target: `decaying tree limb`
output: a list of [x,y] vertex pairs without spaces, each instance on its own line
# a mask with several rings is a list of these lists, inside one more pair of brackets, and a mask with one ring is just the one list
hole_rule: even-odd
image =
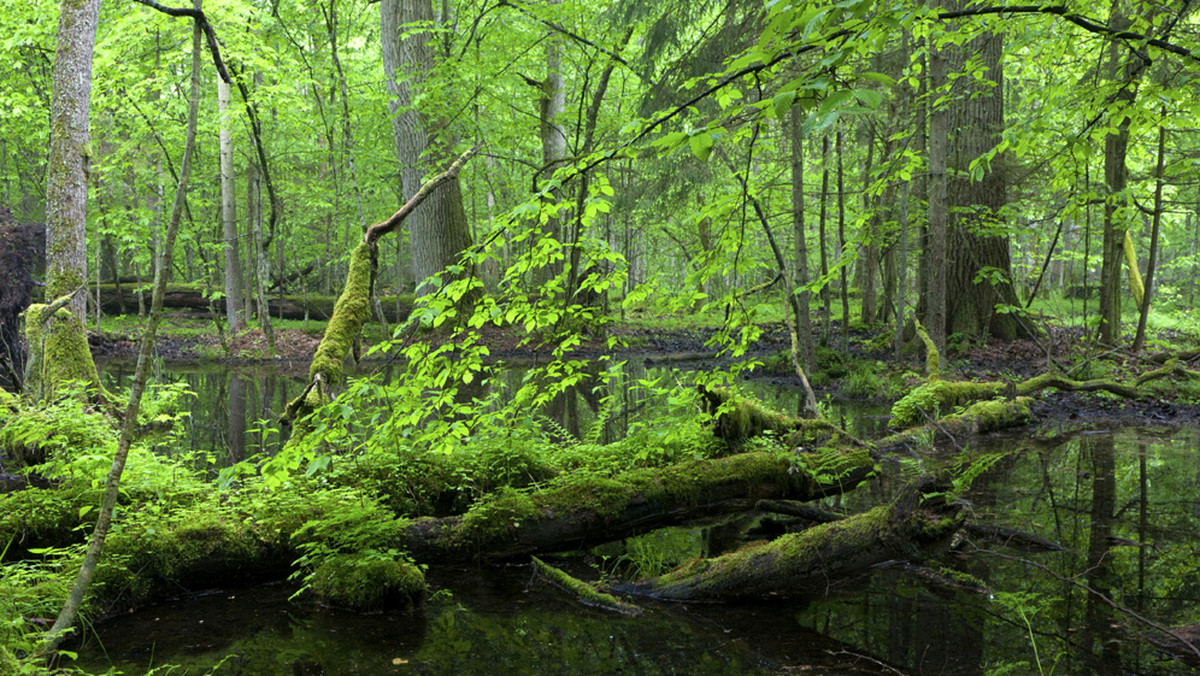
[[[1064,391],[1102,391],[1131,399],[1140,399],[1143,395],[1139,388],[1146,383],[1173,375],[1191,378],[1200,377],[1200,373],[1183,368],[1177,360],[1169,360],[1161,367],[1144,373],[1129,382],[1103,378],[1078,381],[1056,373],[1045,373],[1018,383],[992,382],[966,382],[930,381],[914,389],[893,405],[891,426],[895,428],[911,427],[939,417],[957,407],[1002,396],[1011,400],[1019,400],[1042,390],[1052,388]],[[988,426],[985,422],[974,431],[985,431],[998,428]],[[985,416],[978,409],[975,414],[981,421]]]
[[810,500],[855,488],[874,472],[874,462],[865,449],[787,455],[760,452],[744,453],[712,460],[691,461],[656,469],[634,470],[611,478],[583,477],[530,493],[507,492],[481,501],[461,516],[417,519],[403,531],[397,546],[409,552],[417,562],[438,562],[512,558],[532,554],[579,549],[728,512],[733,508],[749,509],[757,499]]
[[936,487],[931,480],[924,480],[905,490],[894,502],[839,521],[819,525],[799,533],[785,535],[769,543],[753,545],[716,558],[694,560],[660,577],[620,587],[620,591],[673,601],[718,602],[757,598],[768,594],[801,595],[822,593],[832,581],[849,576],[882,562],[895,559],[922,560],[943,552],[963,522],[962,506],[939,493],[926,498]]
[[333,313],[314,356],[310,371],[310,382],[301,395],[289,402],[282,417],[285,422],[299,420],[332,399],[331,388],[341,383],[343,376],[343,363],[351,353],[361,334],[362,328],[370,318],[370,305],[377,251],[376,244],[379,238],[395,229],[440,185],[455,178],[466,162],[478,152],[481,146],[477,145],[464,153],[443,172],[430,179],[397,211],[389,218],[369,227],[362,240],[352,253],[345,286],[335,305]]
[[867,445],[835,424],[823,419],[804,419],[791,417],[769,410],[747,398],[738,396],[728,390],[700,385],[698,389],[706,412],[717,417],[714,431],[717,436],[734,443],[765,433],[777,434],[794,446],[808,446],[818,441],[822,442],[843,440],[854,446],[863,447]]
[[536,557],[532,557],[536,570],[546,579],[559,588],[575,596],[582,604],[629,615],[640,615],[642,611],[638,606],[626,602],[599,590],[592,585],[576,578],[561,570],[545,563]]

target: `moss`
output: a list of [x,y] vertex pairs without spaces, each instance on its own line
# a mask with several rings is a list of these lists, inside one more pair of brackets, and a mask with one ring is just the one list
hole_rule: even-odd
[[941,548],[962,524],[962,513],[955,507],[948,513],[910,512],[898,501],[840,521],[819,525],[799,533],[786,535],[768,543],[757,543],[717,558],[694,560],[660,577],[639,585],[644,591],[663,599],[728,600],[786,591],[810,592],[826,585],[830,577],[862,569],[880,561],[895,558],[922,559]]
[[[33,304],[26,311],[26,338],[30,349],[31,357],[25,390],[39,400],[50,398],[68,381],[81,381],[98,388],[100,382],[97,370],[90,351],[86,331],[81,322],[67,308],[59,308],[50,319],[45,314],[49,306],[45,304]],[[100,396],[107,401],[113,398],[101,389]]]
[[134,515],[108,536],[105,549],[106,560],[97,569],[93,601],[103,613],[138,606],[178,592],[183,587],[192,589],[229,584],[231,580],[243,582],[284,576],[287,558],[282,558],[239,518],[210,504],[200,504],[168,516],[154,514]]
[[929,419],[934,419],[958,406],[971,401],[993,397],[1002,393],[1005,385],[993,383],[950,382],[935,380],[924,384],[914,389],[893,405],[891,425],[894,428],[908,427],[925,423]]
[[548,565],[536,557],[532,557],[533,562],[540,573],[553,584],[572,594],[583,604],[604,609],[632,615],[637,615],[641,613],[641,608],[625,602],[611,595],[600,591],[590,584],[576,578],[557,568]]
[[335,306],[333,315],[327,327],[310,369],[310,377],[322,375],[330,385],[340,383],[342,378],[342,365],[360,335],[363,324],[370,318],[370,299],[372,279],[371,247],[364,241],[358,245],[352,253],[345,287]]
[[0,495],[0,548],[12,542],[8,556],[19,555],[19,548],[51,546],[64,546],[79,540],[74,530],[86,521],[80,513],[99,504],[100,494],[99,490],[68,487],[63,487],[52,490],[28,489]]
[[366,552],[336,555],[320,564],[310,579],[310,588],[323,602],[359,611],[380,611],[388,609],[413,609],[423,604],[426,588],[425,578],[420,568],[414,564],[370,549]]
[[1012,400],[996,400],[977,402],[959,414],[947,416],[941,420],[941,424],[954,426],[973,433],[985,433],[1024,424],[1032,418],[1031,405],[1033,400],[1028,397],[1018,397]]

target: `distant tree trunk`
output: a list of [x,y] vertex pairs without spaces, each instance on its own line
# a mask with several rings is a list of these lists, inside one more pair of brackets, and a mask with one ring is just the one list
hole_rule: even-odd
[[856,266],[862,301],[860,309],[860,319],[866,326],[875,321],[877,313],[877,295],[875,283],[875,277],[879,267],[879,252],[880,220],[878,214],[878,200],[873,206],[869,190],[871,183],[871,174],[874,161],[875,144],[870,126],[866,126],[868,153],[862,176],[862,204],[864,212],[874,214],[867,221],[861,247],[862,255]]
[[1012,283],[1008,235],[1003,232],[1000,212],[1006,202],[1006,180],[998,159],[991,166],[983,165],[981,178],[972,178],[970,164],[994,148],[1004,128],[1004,81],[1001,62],[1004,41],[999,33],[983,33],[962,47],[949,52],[947,61],[952,72],[964,72],[969,58],[980,55],[986,78],[996,85],[981,84],[973,77],[959,77],[951,86],[953,96],[947,111],[950,140],[947,181],[948,209],[946,272],[946,293],[947,333],[978,339],[992,338],[1011,339],[1026,333],[1018,323],[1016,314],[995,312],[996,304],[1019,305]]
[[[52,86],[50,153],[47,171],[46,212],[46,301],[76,292],[86,286],[87,272],[85,237],[90,151],[89,121],[92,63],[100,0],[62,0]],[[85,293],[76,293],[68,307],[81,323],[85,318]]]
[[796,244],[795,267],[795,276],[791,292],[797,296],[797,327],[800,359],[806,373],[811,373],[816,366],[815,349],[813,341],[810,313],[811,307],[811,294],[807,289],[796,291],[809,283],[807,243],[806,239],[804,193],[804,137],[802,108],[794,105],[790,112],[792,200],[793,229]]
[[[829,280],[827,232],[827,200],[829,188],[829,139],[827,134],[822,136],[822,178],[820,202],[819,229],[820,266],[822,279]],[[827,281],[821,285],[820,292],[823,311],[823,321],[821,339],[823,345],[827,345],[829,341],[831,314],[831,292],[830,285]]]
[[[928,202],[928,236],[926,257],[925,326],[939,352],[944,352],[947,334],[946,311],[947,178],[948,114],[945,105],[938,106],[934,102],[941,94],[946,82],[946,63],[939,47],[930,40],[929,53],[930,106],[928,144],[929,173]],[[938,11],[941,5],[940,0],[931,0],[932,11]]]
[[[1108,71],[1110,79],[1124,82],[1124,86],[1113,99],[1118,111],[1112,114],[1121,116],[1115,131],[1105,137],[1104,165],[1108,196],[1105,203],[1102,245],[1102,261],[1100,291],[1100,342],[1107,345],[1115,345],[1121,333],[1121,287],[1120,282],[1124,237],[1122,223],[1125,211],[1121,206],[1127,182],[1126,158],[1129,139],[1129,120],[1119,112],[1135,98],[1131,83],[1134,76],[1133,69],[1122,64],[1123,45],[1115,41],[1110,44]],[[1110,27],[1120,30],[1128,26],[1128,22],[1115,3],[1109,22]]]
[[1159,124],[1158,135],[1157,160],[1155,174],[1154,212],[1151,231],[1151,239],[1142,301],[1140,309],[1138,325],[1133,346],[1134,351],[1140,351],[1144,347],[1149,308],[1151,303],[1158,251],[1159,234],[1164,206],[1163,201],[1165,158],[1165,125]]
[[[539,132],[543,153],[541,170],[536,178],[539,183],[550,178],[561,164],[566,152],[566,130],[560,119],[565,109],[565,91],[562,70],[561,35],[553,31],[546,41],[546,77],[539,84]],[[539,288],[562,271],[561,262],[538,267],[533,281]],[[562,227],[559,218],[549,218],[542,227],[543,235],[564,242]],[[553,202],[561,199],[561,190],[553,190],[550,198]],[[551,5],[560,4],[560,0],[548,0]]]
[[232,138],[228,109],[231,97],[229,83],[218,77],[218,103],[220,120],[219,137],[220,174],[225,268],[225,302],[228,327],[230,331],[239,331],[245,328],[245,317],[241,266],[238,250],[238,232],[236,218],[236,199],[234,181]]
[[844,261],[847,249],[847,243],[845,231],[845,204],[844,169],[844,135],[840,123],[836,133],[837,177],[838,240],[840,269],[839,273],[842,314],[841,330],[842,336],[842,350],[849,350],[849,326],[850,320],[848,278],[849,270]]
[[268,260],[263,244],[263,232],[261,175],[256,163],[251,161],[249,165],[247,183],[249,222],[249,229],[252,237],[251,248],[253,256],[255,285],[254,292],[258,323],[265,337],[270,355],[275,353],[275,339],[272,325],[266,288],[269,272]]
[[[420,30],[413,32],[410,23],[434,21],[431,0],[383,0],[380,4],[382,52],[389,91],[393,97],[389,104],[392,115],[393,136],[400,167],[403,194],[409,199],[420,189],[424,176],[449,153],[449,143],[444,139],[431,139],[428,134],[430,121],[413,107],[413,92],[434,64],[434,53],[429,32]],[[430,291],[425,281],[455,262],[459,254],[470,245],[470,235],[462,200],[460,182],[456,176],[440,186],[407,220],[411,244],[414,280],[417,296]],[[401,32],[412,33],[402,38]]]

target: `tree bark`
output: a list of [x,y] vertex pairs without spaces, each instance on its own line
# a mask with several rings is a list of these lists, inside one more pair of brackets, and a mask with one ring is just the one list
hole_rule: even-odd
[[992,150],[999,141],[1004,127],[1004,80],[1002,67],[1003,39],[999,33],[985,32],[948,54],[949,70],[962,73],[968,69],[968,61],[977,54],[980,58],[984,76],[996,84],[981,83],[974,77],[966,76],[956,79],[949,89],[952,97],[947,113],[950,150],[947,162],[948,232],[946,264],[946,292],[947,334],[959,334],[972,339],[982,340],[991,337],[1009,340],[1026,334],[1014,313],[996,313],[996,304],[1015,306],[1019,303],[1012,285],[1009,243],[1000,214],[1006,202],[1006,178],[1001,158],[979,164],[973,174],[970,165]]
[[[716,558],[694,560],[658,578],[620,587],[620,591],[673,601],[723,602],[780,595],[819,596],[827,592],[831,582],[865,570],[881,562],[892,560],[921,561],[945,551],[964,520],[961,503],[948,501],[931,481],[923,481],[907,489],[892,503],[843,520],[819,525],[799,533],[785,535],[766,544],[750,546]],[[927,499],[921,495],[934,493]]]
[[234,177],[232,135],[228,111],[231,95],[229,83],[218,77],[219,137],[221,208],[223,227],[226,319],[230,332],[242,331],[246,326],[245,318],[241,264],[239,254]]
[[53,78],[51,111],[50,156],[47,171],[46,212],[46,300],[73,294],[68,308],[82,324],[85,318],[85,294],[79,292],[87,281],[85,234],[90,152],[89,122],[92,63],[100,0],[62,1],[61,6]]
[[803,108],[794,105],[789,112],[789,128],[791,135],[791,200],[793,228],[796,249],[794,267],[795,273],[790,293],[796,297],[797,313],[797,336],[799,357],[805,373],[810,372],[816,367],[816,361],[811,319],[811,292],[806,288],[809,283],[807,235],[805,226],[804,151]]
[[[448,151],[449,143],[430,137],[429,130],[437,125],[413,106],[413,90],[420,85],[434,65],[434,54],[429,33],[421,30],[402,38],[400,32],[412,30],[405,24],[434,21],[431,0],[382,0],[380,4],[382,51],[388,88],[392,96],[389,106],[392,114],[393,138],[400,167],[402,191],[409,201],[421,188],[422,180]],[[470,235],[462,200],[460,184],[456,176],[446,182],[408,218],[414,280],[418,297],[430,290],[426,280],[456,262],[458,255],[470,245]]]
[[[928,144],[929,176],[928,191],[928,234],[926,258],[925,324],[938,351],[944,351],[947,337],[947,255],[947,176],[948,114],[945,103],[939,104],[937,100],[945,95],[946,79],[946,63],[941,49],[930,37],[929,42],[929,80],[930,102]],[[931,8],[937,12],[941,6],[941,0],[931,0]]]

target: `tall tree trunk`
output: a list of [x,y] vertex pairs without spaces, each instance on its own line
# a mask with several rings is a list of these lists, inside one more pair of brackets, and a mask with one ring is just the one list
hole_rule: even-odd
[[827,134],[822,136],[821,148],[822,152],[822,178],[820,202],[819,227],[820,269],[822,279],[826,281],[821,285],[820,292],[823,310],[821,340],[823,345],[828,345],[830,337],[831,307],[831,291],[829,281],[828,249],[827,236],[827,200],[829,188],[829,139]]
[[1161,123],[1158,130],[1157,162],[1155,172],[1154,214],[1152,223],[1150,249],[1147,264],[1147,270],[1144,282],[1144,288],[1137,329],[1133,346],[1134,351],[1139,351],[1144,347],[1146,326],[1152,297],[1154,279],[1158,254],[1158,247],[1160,228],[1164,206],[1163,200],[1165,157],[1165,126]]
[[980,56],[986,78],[996,84],[992,86],[971,77],[959,77],[951,86],[952,98],[947,112],[950,143],[947,165],[948,223],[947,231],[946,290],[947,333],[978,339],[993,337],[1009,339],[1025,334],[1014,313],[996,313],[997,303],[1013,306],[1019,304],[1012,283],[1008,235],[1004,233],[1000,213],[1006,201],[1006,180],[998,158],[971,173],[970,165],[993,148],[1000,139],[1004,126],[1004,81],[1001,62],[1004,41],[999,33],[986,32],[946,54],[950,72],[965,72],[968,59]]
[[[948,115],[945,105],[936,105],[946,83],[946,63],[939,47],[930,39],[929,50],[930,114],[928,141],[929,171],[928,200],[928,234],[926,260],[925,319],[924,324],[938,351],[944,352],[947,334],[946,311],[947,177]],[[931,0],[932,11],[939,11],[941,4],[940,0]]]
[[[47,171],[46,212],[46,301],[78,291],[86,285],[87,273],[85,237],[89,166],[89,122],[92,63],[100,0],[62,0],[52,86],[50,156]],[[81,323],[85,317],[85,293],[76,293],[68,307]]]
[[880,221],[877,197],[873,206],[870,193],[871,177],[875,154],[875,146],[873,134],[870,125],[864,125],[868,149],[866,162],[863,168],[862,181],[862,206],[865,213],[872,214],[866,222],[861,249],[861,257],[856,265],[858,285],[861,295],[860,319],[866,326],[876,321],[877,309],[877,297],[875,280],[879,265],[879,253]]
[[[543,155],[542,160],[543,164],[535,182],[547,181],[561,164],[566,152],[566,130],[560,119],[565,109],[565,91],[562,71],[561,36],[557,31],[552,31],[546,42],[546,77],[539,84],[539,129]],[[561,262],[539,267],[535,275],[535,285],[541,287],[561,272]],[[542,228],[543,235],[565,243],[560,219],[553,217],[547,219]],[[557,202],[562,198],[561,190],[553,190],[549,200]],[[560,0],[549,0],[549,5],[560,4]],[[570,294],[574,289],[567,289]]]
[[[409,200],[418,193],[424,176],[450,152],[448,139],[429,138],[428,130],[435,125],[413,107],[413,93],[434,65],[434,54],[428,31],[412,31],[406,24],[417,22],[432,22],[434,18],[430,0],[383,0],[380,4],[382,52],[389,91],[393,95],[389,105],[392,115],[393,136],[401,171],[402,192]],[[429,292],[426,280],[455,262],[459,254],[469,246],[470,236],[461,194],[460,182],[456,176],[444,183],[407,218],[412,254],[413,272],[417,295]],[[410,32],[402,38],[402,32]]]
[[232,137],[228,109],[231,97],[229,84],[218,77],[218,103],[220,120],[219,139],[220,173],[225,272],[225,302],[227,322],[231,333],[245,328],[245,318],[241,264],[238,251],[238,231],[236,219],[236,199],[234,181]]
[[[155,279],[150,316],[142,337],[133,381],[118,440],[118,444],[106,482],[96,524],[88,543],[83,562],[62,609],[54,624],[47,633],[42,648],[42,654],[54,653],[74,623],[97,567],[119,494],[120,480],[137,426],[140,401],[146,385],[166,286],[171,274],[174,245],[184,206],[195,142],[200,97],[201,31],[198,21],[193,24],[191,79],[186,137],[173,206],[162,247],[156,257]],[[195,9],[200,10],[200,0],[193,0]],[[86,82],[90,87],[90,77]]]
[[849,270],[844,260],[847,254],[847,241],[845,231],[845,201],[846,196],[844,182],[844,133],[839,123],[836,135],[837,177],[838,240],[839,250],[839,273],[842,314],[841,330],[842,338],[842,350],[849,351],[849,326],[850,320],[848,278]]
[[795,256],[795,274],[791,292],[797,296],[797,333],[800,359],[805,373],[810,373],[815,368],[816,362],[810,314],[811,306],[811,292],[800,288],[809,285],[808,256],[805,222],[804,187],[804,148],[803,111],[800,106],[793,106],[790,113],[792,201],[793,228],[796,249]]
[[[1111,115],[1120,116],[1115,132],[1105,137],[1104,169],[1108,196],[1105,202],[1102,244],[1102,261],[1100,291],[1100,342],[1106,345],[1115,345],[1121,333],[1121,294],[1120,279],[1125,229],[1121,223],[1126,210],[1121,207],[1127,182],[1126,158],[1129,138],[1129,121],[1121,111],[1135,99],[1132,87],[1133,74],[1130,68],[1123,68],[1120,56],[1124,49],[1121,43],[1114,41],[1110,45],[1108,67],[1109,77],[1116,82],[1124,78],[1123,87],[1114,98],[1115,110]],[[1120,12],[1118,5],[1114,3],[1109,26],[1120,31],[1130,23]]]

